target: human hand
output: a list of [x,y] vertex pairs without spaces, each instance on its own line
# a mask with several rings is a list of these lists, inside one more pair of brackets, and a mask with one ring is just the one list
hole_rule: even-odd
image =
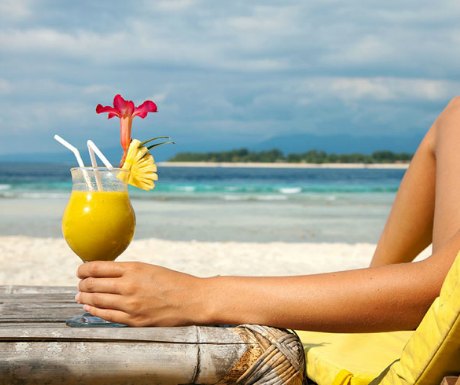
[[76,302],[84,304],[84,310],[108,321],[127,324],[131,326],[173,326],[203,323],[206,306],[203,306],[203,297],[206,292],[203,287],[205,279],[144,263],[132,262],[116,262],[96,261],[83,264],[78,268],[77,275],[81,280],[79,284],[79,292],[76,297]]

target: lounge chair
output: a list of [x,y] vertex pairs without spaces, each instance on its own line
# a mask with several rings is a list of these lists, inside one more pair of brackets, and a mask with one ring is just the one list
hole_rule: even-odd
[[460,372],[460,252],[450,270],[443,284],[440,295],[432,304],[416,331],[408,331],[381,333],[366,333],[350,334],[340,333],[298,332],[304,346],[308,377],[319,385],[437,385],[442,383],[456,383],[454,379],[447,380],[442,377],[454,375],[458,376]]

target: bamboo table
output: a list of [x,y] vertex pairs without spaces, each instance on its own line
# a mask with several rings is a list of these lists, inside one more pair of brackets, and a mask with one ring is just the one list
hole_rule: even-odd
[[301,385],[304,380],[304,358],[302,346],[296,335],[284,330],[256,325],[244,325],[233,327],[201,327],[196,326],[169,328],[70,328],[65,325],[65,319],[82,313],[82,307],[74,302],[75,289],[65,287],[0,286],[0,385],[50,384],[105,384],[118,385],[125,384],[148,385],[165,384],[283,384]]

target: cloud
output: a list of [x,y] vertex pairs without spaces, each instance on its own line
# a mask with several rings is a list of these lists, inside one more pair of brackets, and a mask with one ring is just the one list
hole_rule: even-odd
[[12,90],[13,89],[12,85],[8,80],[0,78],[0,94],[9,94]]
[[114,56],[117,48],[127,46],[126,36],[122,33],[118,33],[106,35],[96,33],[89,31],[77,31],[72,34],[55,30],[50,28],[30,28],[32,29],[11,30],[5,30],[0,32],[0,44],[2,51],[9,53],[22,53],[29,54],[39,53],[42,55],[51,54],[55,57],[62,56],[75,57],[79,56],[84,58],[90,56],[102,55],[107,52]]
[[[427,49],[436,56],[460,59],[460,52],[449,51],[450,42],[458,36],[455,25],[432,28],[429,23],[434,19],[438,23],[449,16],[440,7],[424,7],[414,18],[412,9],[392,2],[380,7],[367,7],[356,1],[350,4],[290,2],[282,7],[276,2],[255,2],[253,6],[237,1],[238,7],[222,7],[214,9],[205,2],[181,1],[148,2],[126,14],[112,9],[107,17],[112,21],[104,29],[92,23],[94,9],[87,28],[84,24],[47,26],[47,23],[34,23],[28,28],[7,28],[0,32],[0,50],[8,54],[46,54],[52,57],[91,61],[99,65],[122,65],[138,63],[162,66],[172,65],[203,69],[276,72],[299,70],[315,72],[328,71],[341,72],[348,71],[357,76],[359,71],[389,72],[383,75],[394,75],[398,72],[416,71],[419,77],[423,71],[439,71],[432,58],[427,55]],[[447,60],[443,67],[454,67],[454,60]],[[96,8],[83,1],[81,7]],[[171,13],[166,19],[163,14],[164,9]]]
[[30,0],[2,0],[0,3],[0,19],[4,22],[13,22],[22,21],[28,18],[32,15],[31,2]]
[[196,1],[192,0],[158,0],[154,2],[146,1],[143,6],[150,7],[155,10],[168,11],[182,11],[190,8],[193,6],[197,6]]
[[102,144],[114,144],[113,121],[109,124],[94,113],[96,103],[110,104],[116,92],[139,103],[151,97],[159,104],[159,113],[152,118],[135,122],[138,135],[149,135],[152,129],[161,128],[161,134],[170,134],[179,139],[214,143],[222,137],[230,147],[236,140],[252,142],[271,136],[293,132],[335,133],[347,129],[365,133],[423,129],[459,89],[460,49],[459,2],[434,3],[427,0],[389,1],[384,2],[357,0],[346,2],[331,0],[317,1],[285,0],[236,0],[229,3],[200,0],[172,0],[120,2],[110,8],[103,2],[84,0],[63,4],[56,0],[5,0],[0,3],[0,74],[0,100],[3,106],[0,119],[17,137],[13,143],[5,130],[0,130],[0,154],[22,144],[21,134],[27,133],[29,141],[45,148],[50,146],[47,138],[57,129],[68,129],[77,141],[86,139],[89,133]]
[[330,96],[339,98],[344,101],[374,100],[379,101],[403,101],[412,100],[441,101],[446,99],[455,95],[455,91],[460,86],[460,82],[453,82],[442,80],[419,79],[403,78],[345,78],[335,78],[321,79],[315,82],[317,87]]
[[82,93],[85,94],[90,95],[94,94],[99,95],[105,95],[110,93],[113,91],[113,87],[108,85],[100,84],[90,84],[92,85],[84,86],[82,89]]

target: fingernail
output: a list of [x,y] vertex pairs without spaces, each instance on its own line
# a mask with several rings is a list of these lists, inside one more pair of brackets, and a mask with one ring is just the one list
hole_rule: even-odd
[[80,303],[80,292],[78,292],[75,296],[75,301],[78,303]]
[[83,308],[84,311],[89,312],[90,308],[90,306],[86,305],[84,305]]

